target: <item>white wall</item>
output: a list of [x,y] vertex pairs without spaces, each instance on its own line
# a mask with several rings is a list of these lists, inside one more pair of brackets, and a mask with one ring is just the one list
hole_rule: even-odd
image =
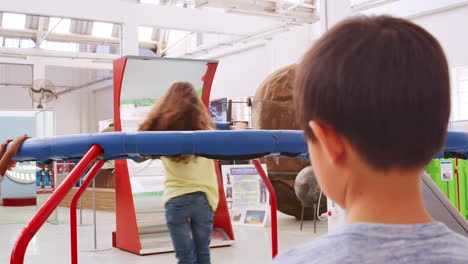
[[429,1],[423,0],[400,0],[386,5],[364,11],[361,13],[378,15],[381,14],[389,14],[409,19],[423,27],[435,36],[442,46],[446,54],[452,75],[452,118],[456,119],[460,118],[459,113],[466,111],[467,106],[462,103],[465,99],[458,97],[456,77],[454,69],[461,67],[468,67],[468,54],[467,50],[468,44],[468,35],[466,29],[466,25],[468,25],[468,1],[464,0],[433,0]]
[[[56,135],[76,134],[81,132],[80,121],[81,116],[80,97],[75,93],[69,93],[60,96],[56,101],[45,107],[53,106],[56,116]],[[0,93],[6,95],[0,97],[0,110],[35,110],[32,106],[31,100],[29,94],[28,89],[24,88],[7,86],[0,86]]]
[[93,92],[94,97],[95,111],[94,116],[95,114],[96,126],[96,130],[98,127],[98,123],[96,122],[103,120],[112,119],[114,118],[113,111],[113,86],[109,86],[109,87],[103,89],[97,90]]
[[468,32],[466,27],[468,24],[468,6],[464,6],[442,12],[420,17],[413,19],[414,22],[420,25],[432,33],[440,42],[448,58],[449,63],[451,67],[464,67],[468,66],[468,53],[467,49],[468,45]]
[[[289,31],[275,35],[271,40],[260,42],[258,46],[252,49],[248,49],[237,53],[233,52],[229,52],[229,50],[235,50],[236,46],[226,49],[226,56],[216,57],[214,52],[220,53],[220,50],[213,51],[215,58],[219,60],[219,64],[213,84],[211,95],[211,99],[215,99],[224,97],[233,98],[248,96],[253,96],[264,79],[271,73],[284,66],[299,62],[305,52],[310,48],[313,41],[312,28],[311,24],[306,26],[299,26],[291,28]],[[210,54],[203,56],[209,58]]]
[[81,102],[80,97],[78,92],[72,92],[60,96],[55,103],[54,109],[56,118],[56,135],[78,134],[82,132],[80,120],[81,120]]
[[32,102],[30,98],[28,88],[25,88],[13,86],[0,86],[0,94],[3,96],[0,96],[0,110],[29,110],[33,109],[32,106]]
[[420,25],[430,32],[438,39],[447,55],[451,67],[455,67],[468,66],[468,53],[465,51],[468,46],[468,35],[466,31],[466,25],[468,25],[468,1],[464,0],[400,0],[391,3],[366,10],[360,13],[371,15],[389,14],[400,17],[407,18]]
[[224,97],[233,98],[253,95],[260,84],[267,75],[269,71],[268,50],[266,46],[262,47],[229,56],[224,57],[220,59],[218,67],[213,84],[211,94],[211,99],[223,98]]

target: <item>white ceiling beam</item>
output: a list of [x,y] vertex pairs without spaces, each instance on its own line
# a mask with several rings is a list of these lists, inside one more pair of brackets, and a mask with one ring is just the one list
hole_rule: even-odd
[[145,5],[137,3],[132,0],[82,0],[78,1],[74,0],[43,0],[39,1],[21,0],[0,0],[0,11],[19,13],[23,13],[26,11],[30,14],[48,16],[63,17],[96,21],[103,21],[122,24],[129,22],[144,26],[200,32],[236,35],[242,36],[251,34],[270,26],[275,23],[272,19],[214,12],[205,11],[197,9],[185,8],[179,8],[170,6],[156,5]]
[[[49,33],[46,40],[51,41],[74,42],[88,44],[112,45],[116,45],[120,44],[120,39],[114,37],[108,38],[104,38],[96,37],[91,35],[75,34]],[[42,39],[44,34],[43,30],[42,33],[38,31],[29,29],[8,29],[0,27],[0,35],[2,36],[16,38],[29,38],[33,39],[37,38],[36,43],[37,45],[39,37]],[[138,43],[141,48],[146,48],[151,49],[157,47],[157,41],[146,41]]]
[[36,45],[40,45],[41,41],[42,42],[44,34],[44,26],[45,18],[41,16],[40,16],[38,20],[38,28],[37,28],[35,41]]
[[[387,14],[405,18],[412,19],[439,11],[444,10],[465,6],[468,4],[468,0],[433,0],[429,1],[425,0],[398,0],[392,1],[379,1],[384,3],[383,5],[379,5],[373,8],[362,10],[358,10],[357,12],[362,14],[371,15],[376,15]],[[369,2],[377,2],[375,0]]]
[[110,54],[79,53],[74,53],[54,51],[48,51],[40,49],[24,49],[0,48],[0,63],[26,64],[31,65],[42,63],[48,66],[56,66],[93,69],[102,69],[113,70],[113,61],[121,56],[120,55]]
[[[308,2],[305,1],[301,3],[298,5],[305,8],[316,9],[316,5],[312,2],[308,1]],[[284,0],[264,0],[267,2],[272,2],[277,4],[278,5],[282,5],[287,4],[292,5],[295,4],[290,2],[286,4]]]

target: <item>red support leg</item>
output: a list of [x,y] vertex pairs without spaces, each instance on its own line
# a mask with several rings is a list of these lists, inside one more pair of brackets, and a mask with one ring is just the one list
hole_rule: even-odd
[[218,181],[218,185],[219,199],[218,206],[214,214],[214,228],[221,228],[228,235],[231,240],[235,240],[235,239],[230,216],[225,195],[223,181],[221,172],[220,167],[218,161],[214,161]]
[[254,160],[253,163],[255,166],[268,191],[270,195],[270,199],[271,221],[271,226],[272,248],[272,258],[275,258],[278,253],[278,239],[277,216],[277,205],[276,194],[274,189],[268,177],[260,163],[259,160]]
[[77,212],[76,212],[78,200],[82,195],[89,185],[94,179],[101,169],[104,164],[104,161],[97,161],[88,174],[86,178],[78,190],[75,194],[71,202],[70,207],[70,219],[71,255],[71,264],[78,264],[77,236]]
[[93,145],[87,153],[86,153],[78,164],[67,177],[61,185],[57,188],[22,232],[19,237],[13,249],[10,260],[10,264],[24,264],[24,256],[28,245],[30,241],[52,213],[54,211],[80,178],[102,152],[102,148],[97,145]]

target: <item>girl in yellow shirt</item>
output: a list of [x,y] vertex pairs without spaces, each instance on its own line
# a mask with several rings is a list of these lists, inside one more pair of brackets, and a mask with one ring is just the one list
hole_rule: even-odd
[[[205,158],[193,156],[178,156],[174,157],[160,157],[166,172],[165,189],[165,197],[166,219],[179,264],[193,263],[204,264],[210,264],[210,249],[211,233],[213,226],[213,213],[217,207],[219,196],[217,178],[213,161]],[[207,110],[192,85],[186,82],[179,82],[172,85],[166,93],[153,107],[147,118],[139,127],[139,131],[178,131],[211,130],[214,126]]]

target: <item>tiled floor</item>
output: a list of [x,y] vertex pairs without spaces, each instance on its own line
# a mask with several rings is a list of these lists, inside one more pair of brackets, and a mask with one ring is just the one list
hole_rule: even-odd
[[[113,213],[98,212],[97,218],[98,240],[98,248],[105,251],[90,252],[94,248],[93,236],[92,211],[83,211],[83,225],[78,227],[79,243],[79,263],[130,263],[135,264],[176,263],[173,253],[144,256],[140,256],[117,249],[111,247],[111,232],[115,230],[115,218]],[[212,249],[212,263],[232,264],[237,263],[245,264],[250,263],[271,263],[270,228],[234,226],[237,244],[230,247]],[[69,212],[67,208],[59,208],[59,226],[46,223],[34,238],[29,245],[25,259],[25,263],[70,263],[69,220]],[[8,263],[13,246],[19,234],[36,211],[35,207],[0,207],[0,263]],[[304,231],[299,231],[300,222],[288,216],[279,213],[279,248],[281,252],[287,249],[314,239],[313,221],[305,221]],[[317,233],[322,234],[326,232],[327,226],[326,222],[318,222]]]

